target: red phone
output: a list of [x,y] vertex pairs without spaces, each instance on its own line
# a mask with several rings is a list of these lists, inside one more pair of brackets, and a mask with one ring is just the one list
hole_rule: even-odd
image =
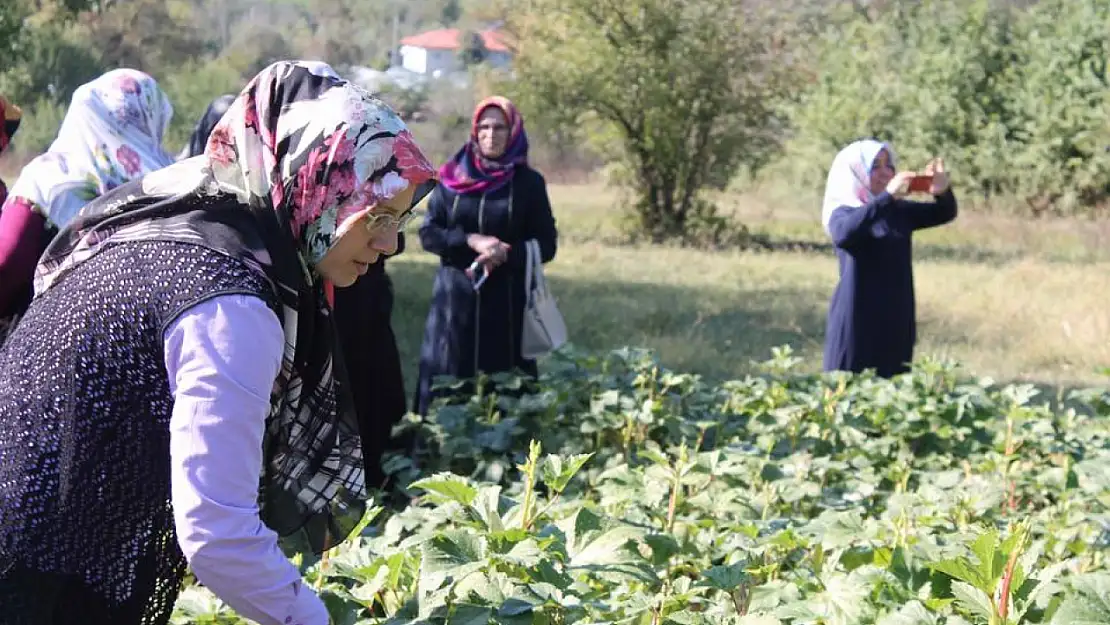
[[931,188],[933,180],[933,176],[929,175],[915,175],[911,180],[909,184],[908,191],[911,193],[928,193]]

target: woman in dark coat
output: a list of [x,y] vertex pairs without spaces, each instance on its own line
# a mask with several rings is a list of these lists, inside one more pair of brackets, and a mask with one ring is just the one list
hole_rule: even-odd
[[[359,419],[367,486],[382,487],[386,477],[380,463],[382,454],[390,448],[391,428],[399,422],[407,410],[401,360],[391,323],[394,295],[392,282],[385,269],[386,255],[382,255],[352,286],[334,289],[334,313],[350,386],[350,394]],[[398,231],[397,251],[392,256],[402,253],[405,245],[404,235]]]
[[912,269],[912,235],[914,231],[946,224],[954,220],[957,214],[957,204],[941,159],[935,159],[924,172],[934,177],[929,190],[935,202],[917,202],[904,199],[915,171],[896,172],[893,150],[888,144],[866,139],[847,146],[835,158],[829,174],[823,204],[822,222],[834,245],[839,264],[840,279],[832,298],[828,315],[824,355],[824,369],[857,372],[872,368],[879,376],[887,378],[909,371],[916,339],[915,302]]
[[209,135],[234,101],[235,96],[230,94],[224,94],[212,101],[198,121],[190,138],[189,142],[177,156],[177,161],[203,154]]
[[[440,182],[430,198],[420,236],[424,249],[440,257],[422,348],[414,411],[425,415],[437,393],[432,392],[433,381],[438,375],[470,380],[479,372],[488,374],[517,370],[536,377],[536,361],[521,357],[522,324],[525,304],[526,240],[537,240],[545,264],[554,258],[557,245],[557,231],[543,177],[527,165],[528,144],[521,115],[510,101],[497,95],[479,103],[473,117],[470,140],[440,170]],[[475,285],[483,270],[488,275],[477,290]],[[478,272],[469,269],[476,263]]]

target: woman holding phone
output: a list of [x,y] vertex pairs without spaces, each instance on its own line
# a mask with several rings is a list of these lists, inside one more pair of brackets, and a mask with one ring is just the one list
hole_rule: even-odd
[[528,142],[521,115],[508,99],[494,95],[478,104],[473,115],[470,139],[440,171],[440,183],[432,193],[419,237],[425,250],[440,256],[440,266],[435,279],[431,308],[427,318],[413,411],[425,415],[436,394],[432,392],[433,379],[442,375],[466,380],[478,374],[521,370],[533,376],[537,374],[536,362],[521,356],[521,338],[525,304],[526,240],[535,239],[539,244],[541,258],[546,264],[556,255],[557,232],[543,176],[527,165]]
[[[870,139],[852,143],[837,154],[829,171],[822,208],[822,222],[833,243],[839,264],[839,281],[834,292],[828,313],[824,354],[824,369],[857,372],[872,369],[880,376],[888,378],[909,370],[916,338],[915,301],[912,268],[912,232],[946,224],[956,219],[957,205],[942,158],[929,163],[922,175],[912,171],[896,172],[894,151],[889,144]],[[934,202],[918,202],[905,199],[912,188],[925,188],[934,198]]]

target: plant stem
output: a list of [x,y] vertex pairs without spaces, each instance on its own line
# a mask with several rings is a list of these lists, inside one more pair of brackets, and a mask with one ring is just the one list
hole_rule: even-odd
[[323,582],[326,576],[326,570],[329,564],[330,557],[331,541],[330,532],[325,531],[323,550],[321,558],[319,574],[315,584],[315,590],[318,594],[322,587]]

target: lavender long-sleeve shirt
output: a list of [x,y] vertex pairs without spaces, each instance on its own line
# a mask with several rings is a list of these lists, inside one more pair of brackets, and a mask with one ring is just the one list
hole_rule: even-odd
[[276,534],[261,522],[257,503],[258,481],[262,466],[262,439],[270,402],[270,394],[280,366],[285,338],[278,319],[260,298],[243,295],[223,295],[186,310],[164,333],[164,353],[174,404],[170,425],[171,494],[179,543],[196,577],[241,615],[264,625],[328,625],[328,615],[320,599],[303,583],[299,573],[278,548]]

